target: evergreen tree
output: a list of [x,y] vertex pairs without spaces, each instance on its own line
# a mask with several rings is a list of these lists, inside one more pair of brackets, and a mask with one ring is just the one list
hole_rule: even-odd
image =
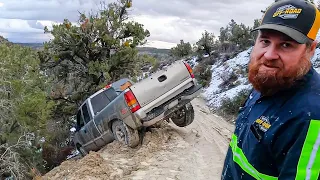
[[197,50],[200,54],[204,54],[205,53],[210,54],[211,50],[212,52],[216,46],[216,44],[215,37],[213,33],[209,33],[206,29],[204,33],[202,33],[202,37],[196,42]]
[[[68,130],[72,125],[76,111],[80,104],[89,96],[104,86],[117,80],[124,77],[132,78],[138,75],[141,63],[139,63],[138,52],[136,47],[142,45],[146,42],[145,38],[149,36],[149,31],[144,29],[142,24],[129,20],[128,10],[132,7],[132,0],[121,0],[116,2],[108,4],[103,3],[99,12],[90,14],[79,13],[78,25],[71,24],[71,22],[66,18],[62,24],[54,25],[52,31],[45,27],[45,33],[50,33],[54,38],[46,43],[43,51],[39,53],[40,58],[43,71],[51,78],[52,86],[50,92],[50,96],[57,104],[53,113],[53,120],[58,122],[62,126],[55,129],[63,129],[63,133],[58,134],[67,138]],[[57,142],[64,138],[56,137]]]
[[229,41],[230,37],[229,38],[230,35],[228,33],[228,27],[224,28],[225,27],[221,27],[220,30],[220,34],[219,39],[220,43],[225,43],[223,42]]
[[95,91],[108,83],[115,81],[125,76],[133,76],[137,75],[137,69],[136,65],[137,55],[137,51],[136,47],[145,43],[145,38],[149,36],[149,31],[143,29],[143,25],[129,20],[128,14],[128,10],[132,5],[132,0],[122,0],[116,3],[105,4],[99,13],[87,15],[80,13],[79,21],[79,26],[71,24],[69,20],[65,19],[63,23],[58,25],[53,25],[53,30],[49,31],[46,26],[45,32],[51,34],[54,38],[50,41],[45,43],[45,50],[40,55],[42,62],[43,68],[53,79],[57,85],[53,90],[54,97],[57,99],[62,99],[68,102],[80,104],[82,100]]
[[229,24],[230,30],[230,42],[231,42],[237,45],[241,49],[243,50],[244,49],[251,45],[249,39],[250,41],[250,36],[251,36],[250,32],[250,28],[241,23],[239,26],[234,20],[231,20],[231,23]]
[[[244,49],[251,45],[252,45],[252,38],[251,32],[250,32],[252,28],[248,27],[241,23],[242,24],[237,24],[232,18],[231,20],[225,28],[221,27],[220,30],[220,34],[219,39],[220,43],[224,43],[227,42],[232,43],[236,45],[241,49],[243,50]],[[254,26],[257,26],[259,22],[257,19]]]
[[[61,150],[62,146],[70,146],[66,141],[70,136],[70,128],[74,126],[75,116],[77,109],[86,98],[106,85],[124,77],[133,78],[139,75],[142,58],[138,56],[137,46],[142,45],[147,41],[144,39],[150,35],[149,31],[144,29],[143,25],[130,20],[128,12],[132,5],[132,0],[121,0],[111,3],[101,3],[101,9],[97,12],[87,13],[79,13],[78,24],[72,24],[68,19],[64,19],[63,23],[54,25],[52,29],[44,28],[44,32],[50,34],[53,38],[49,41],[44,43],[44,50],[39,52],[39,56],[41,61],[41,67],[44,72],[50,79],[51,86],[49,91],[50,95],[49,98],[54,101],[56,105],[53,110],[49,129],[56,132],[47,141],[45,155],[47,159],[52,160],[58,155]],[[51,168],[60,161],[52,161]]]
[[46,99],[49,85],[46,78],[40,70],[39,65],[40,61],[35,51],[30,48],[23,47],[6,43],[0,45],[0,158],[0,175],[12,176],[16,179],[25,179],[30,178],[29,175],[31,168],[42,170],[44,163],[41,157],[41,153],[37,153],[40,137],[47,137],[47,122],[50,117],[51,111],[54,103]]
[[186,43],[182,40],[180,40],[180,44],[177,44],[177,46],[172,48],[171,47],[170,54],[173,56],[180,58],[185,57],[191,54],[192,52],[192,48],[190,43],[188,42]]

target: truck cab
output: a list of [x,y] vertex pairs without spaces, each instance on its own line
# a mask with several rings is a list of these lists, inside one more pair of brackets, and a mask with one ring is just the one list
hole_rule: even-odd
[[95,120],[94,122],[95,117],[118,96],[118,94],[113,87],[108,87],[102,89],[89,97],[90,98],[86,99],[78,109],[76,117],[77,119],[76,128],[77,140],[83,148],[88,149],[96,150],[100,148],[107,143],[113,141],[114,139],[112,135],[108,135],[102,136],[107,128],[110,128],[106,125],[100,124],[98,127]]

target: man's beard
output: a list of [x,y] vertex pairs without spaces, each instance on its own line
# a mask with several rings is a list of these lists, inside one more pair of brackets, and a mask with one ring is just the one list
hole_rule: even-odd
[[285,71],[285,70],[280,68],[284,66],[282,66],[278,69],[276,73],[260,72],[259,73],[259,69],[263,64],[263,63],[267,64],[269,66],[276,66],[271,64],[276,63],[276,60],[268,62],[265,60],[260,59],[258,60],[251,59],[249,66],[249,72],[248,74],[249,80],[252,84],[255,89],[265,96],[269,96],[274,94],[279,91],[282,90],[289,88],[293,86],[297,80],[301,79],[309,70],[311,66],[311,63],[309,59],[305,56],[304,57],[300,59],[298,66]]

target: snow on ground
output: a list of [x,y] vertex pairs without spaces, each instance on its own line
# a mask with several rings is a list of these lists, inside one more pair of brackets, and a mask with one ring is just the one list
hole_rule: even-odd
[[315,70],[320,73],[320,49],[318,48],[317,48],[313,57],[311,61],[312,61],[313,65],[316,67]]
[[[319,73],[320,73],[320,48],[317,48],[315,51],[314,55],[311,61],[312,61],[313,65],[315,66],[315,70]],[[316,38],[317,41],[320,42],[320,31],[319,31]]]
[[198,65],[198,61],[197,63],[198,57],[192,57],[191,62],[193,63],[193,67],[194,66]]
[[[241,71],[245,71],[246,68],[249,61],[249,59],[250,53],[252,48],[249,48],[249,49],[240,53],[235,57],[223,63],[219,62],[215,63],[211,68],[212,72],[212,79],[210,84],[208,88],[206,88],[204,92],[204,96],[208,102],[207,103],[210,107],[214,109],[220,106],[223,99],[226,98],[234,98],[241,90],[246,89],[251,89],[251,85],[247,83],[247,79],[244,73],[237,73],[237,72]],[[235,86],[235,87],[228,90],[224,91],[220,88],[220,85],[224,82],[229,79],[232,73],[236,73],[236,74],[238,78],[237,81],[239,85]]]
[[[250,54],[252,47],[242,52],[237,55],[237,56],[222,63],[221,61],[220,61],[211,66],[212,74],[212,79],[208,88],[204,89],[203,96],[207,100],[207,104],[210,108],[215,109],[219,107],[221,103],[224,98],[234,98],[241,90],[246,89],[251,89],[252,85],[248,82],[247,77],[243,72],[239,74],[239,70],[245,71],[247,67],[250,58]],[[238,80],[237,86],[227,90],[220,89],[221,84],[228,80],[228,79],[233,72],[238,76],[237,82]],[[313,57],[311,60],[314,67],[316,71],[320,73],[320,48],[317,48]],[[320,32],[317,37],[318,42],[320,42]]]
[[198,57],[194,56],[188,59],[185,59],[186,62],[192,67],[194,67],[198,65],[198,61],[197,63]]

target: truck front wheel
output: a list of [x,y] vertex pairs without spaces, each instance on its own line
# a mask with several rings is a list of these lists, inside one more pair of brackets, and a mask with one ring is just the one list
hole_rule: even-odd
[[171,116],[171,120],[172,120],[174,124],[180,127],[184,127],[189,125],[193,122],[194,118],[194,111],[193,107],[191,103],[189,103],[187,104],[178,110],[172,113],[174,114]]
[[77,144],[76,146],[78,151],[79,151],[82,157],[86,156],[88,153],[80,144]]
[[112,131],[115,139],[121,143],[133,148],[137,146],[139,143],[139,135],[138,130],[133,129],[125,124],[123,121],[117,120],[113,122],[112,127]]

